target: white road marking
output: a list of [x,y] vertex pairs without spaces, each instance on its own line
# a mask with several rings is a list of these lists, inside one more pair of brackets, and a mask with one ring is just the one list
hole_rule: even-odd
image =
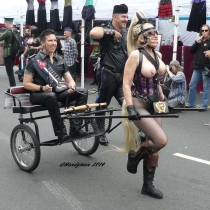
[[201,159],[186,155],[178,153],[175,153],[172,155],[176,156],[190,160],[198,162],[205,164],[210,165],[210,161],[205,160]]
[[83,210],[81,202],[74,197],[68,189],[54,181],[42,181],[42,182],[49,191],[59,200],[63,201],[67,201],[70,208],[68,209],[77,210]]

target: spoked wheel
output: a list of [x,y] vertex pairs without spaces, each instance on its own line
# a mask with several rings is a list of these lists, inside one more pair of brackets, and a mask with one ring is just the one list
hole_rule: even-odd
[[76,149],[79,154],[86,156],[88,156],[92,154],[98,149],[99,143],[99,138],[97,136],[93,136],[88,138],[76,140],[72,140],[73,147]]
[[40,144],[38,139],[34,132],[29,126],[22,124],[20,124],[15,127],[12,132],[10,140],[11,151],[14,159],[17,164],[21,169],[25,171],[30,172],[36,169],[39,164],[40,160]]

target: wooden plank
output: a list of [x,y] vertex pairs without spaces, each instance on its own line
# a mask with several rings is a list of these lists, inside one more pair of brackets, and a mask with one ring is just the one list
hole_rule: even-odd
[[74,108],[71,107],[67,109],[64,110],[64,112],[72,112],[74,110],[78,110],[76,111],[81,110],[85,110],[89,108],[93,108],[101,106],[105,106],[108,104],[106,103],[94,103],[95,104],[80,105],[82,106],[72,107]]

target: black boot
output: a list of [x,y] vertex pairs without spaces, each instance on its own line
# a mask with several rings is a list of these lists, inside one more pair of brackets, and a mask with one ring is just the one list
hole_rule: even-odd
[[60,140],[60,144],[61,144],[66,141],[69,140],[70,140],[70,138],[68,134],[67,133],[65,126],[63,125],[61,129],[62,130],[60,130],[55,133],[56,137],[57,135]]
[[140,147],[140,148],[136,153],[134,150],[130,150],[128,154],[127,171],[134,174],[137,173],[137,168],[140,161],[150,155],[154,153],[153,149],[150,147],[145,147],[144,146]]
[[100,137],[100,144],[104,146],[108,146],[109,145],[108,140],[105,134],[101,136]]
[[83,120],[79,119],[73,119],[71,120],[70,121],[70,136],[75,139],[81,139],[85,137],[86,133],[84,130],[85,130],[85,127],[83,125]]
[[144,164],[143,169],[144,183],[142,187],[141,193],[149,196],[152,197],[159,199],[162,199],[163,197],[163,193],[160,191],[156,189],[155,188],[152,182],[153,182],[155,172],[156,168],[157,167],[152,167],[152,171],[150,172]]

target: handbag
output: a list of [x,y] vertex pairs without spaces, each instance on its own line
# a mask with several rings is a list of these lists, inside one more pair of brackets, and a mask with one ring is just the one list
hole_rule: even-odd
[[204,76],[210,77],[210,69],[204,66]]

